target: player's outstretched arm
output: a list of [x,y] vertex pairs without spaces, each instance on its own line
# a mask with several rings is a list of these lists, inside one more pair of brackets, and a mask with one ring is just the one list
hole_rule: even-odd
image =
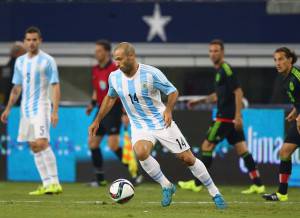
[[105,98],[104,98],[99,111],[95,119],[91,125],[90,124],[89,131],[89,135],[91,136],[95,136],[97,131],[99,127],[99,125],[102,120],[110,110],[111,110],[117,99],[117,97],[112,97],[108,95],[106,95]]
[[166,128],[167,128],[171,125],[172,119],[172,112],[176,103],[178,96],[178,92],[177,90],[173,92],[168,95],[168,99],[167,101],[166,108],[163,114]]
[[286,118],[287,121],[290,122],[296,119],[297,117],[297,111],[295,107],[294,106],[291,112],[290,112]]
[[188,110],[189,109],[191,109],[197,105],[203,103],[215,103],[217,101],[217,97],[216,93],[212,93],[212,94],[206,96],[199,99],[191,100],[187,103]]
[[242,121],[241,110],[243,106],[242,100],[243,98],[243,92],[241,88],[236,88],[234,92],[235,96],[235,113],[234,124],[236,129],[242,129]]
[[9,117],[10,110],[14,104],[15,104],[19,97],[21,93],[22,89],[21,85],[14,85],[14,86],[11,91],[8,103],[4,111],[1,115],[1,121],[4,123],[8,122],[7,121],[8,115]]
[[52,101],[53,107],[52,113],[51,116],[51,122],[54,128],[55,127],[56,127],[58,120],[58,112],[59,104],[61,96],[60,87],[59,83],[56,83],[52,85],[53,93]]

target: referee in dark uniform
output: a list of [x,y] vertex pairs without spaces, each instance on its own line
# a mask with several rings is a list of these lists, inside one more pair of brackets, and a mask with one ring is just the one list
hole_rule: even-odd
[[284,91],[287,95],[290,101],[293,105],[293,109],[285,119],[292,124],[286,134],[286,139],[285,137],[284,143],[279,152],[280,161],[279,172],[279,185],[278,189],[276,193],[262,195],[266,200],[275,201],[288,201],[288,183],[289,177],[291,173],[292,167],[291,156],[294,152],[300,145],[300,83],[300,69],[294,66],[297,60],[296,54],[286,47],[282,47],[277,49],[274,53],[274,59],[277,71],[285,77],[284,82]]
[[[101,186],[106,185],[106,181],[104,180],[103,163],[103,157],[99,146],[105,134],[109,135],[108,136],[108,144],[111,150],[116,154],[117,157],[121,162],[122,158],[122,149],[119,145],[119,135],[121,123],[122,110],[122,106],[119,100],[101,123],[96,136],[89,136],[88,142],[91,152],[92,162],[94,166],[95,170],[96,178],[96,182],[91,183],[92,186]],[[94,107],[101,107],[102,102],[107,93],[108,89],[108,78],[111,72],[118,69],[114,62],[111,59],[111,45],[109,41],[104,40],[100,40],[96,42],[95,51],[95,57],[98,63],[92,69],[92,79],[93,93],[91,103],[87,106],[86,110],[86,114],[89,116]]]
[[[242,123],[242,118],[241,114],[243,93],[236,76],[230,65],[224,61],[224,43],[220,40],[212,40],[209,45],[209,56],[213,64],[216,71],[215,76],[215,92],[203,99],[189,102],[188,107],[192,107],[197,104],[205,102],[208,103],[212,103],[217,102],[217,112],[216,119],[211,124],[207,134],[206,139],[201,146],[202,152],[201,160],[209,170],[213,160],[212,154],[215,147],[219,142],[226,138],[231,145],[234,145],[238,155],[243,159],[248,172],[249,176],[253,183],[249,189],[242,191],[243,194],[249,194],[256,193],[260,194],[265,192],[265,188],[262,184],[258,170],[251,153],[249,153],[245,140]],[[202,188],[201,183],[197,179],[185,182],[181,181],[178,183],[179,187],[197,192]]]

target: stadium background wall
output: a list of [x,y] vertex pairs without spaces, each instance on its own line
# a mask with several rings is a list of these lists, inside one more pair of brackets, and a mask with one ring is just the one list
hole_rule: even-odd
[[[150,2],[126,3],[122,2],[96,3],[61,3],[57,4],[53,3],[27,3],[15,2],[13,3],[0,3],[0,41],[6,41],[21,40],[23,37],[24,29],[31,25],[39,26],[43,33],[45,42],[88,42],[94,41],[100,38],[106,38],[116,42],[120,41],[139,42],[146,42],[149,26],[142,20],[143,16],[152,16],[154,8],[154,3]],[[275,23],[278,27],[283,26],[296,27],[300,18],[300,14],[292,14],[288,15],[284,14],[268,14],[265,2],[256,1],[250,2],[203,2],[164,2],[160,3],[160,9],[163,16],[170,16],[172,19],[166,28],[168,42],[184,43],[199,42],[207,42],[214,38],[222,38],[225,42],[244,43],[299,43],[300,31],[294,31],[290,34],[288,34],[280,28],[274,28]],[[160,37],[155,37],[151,42],[161,42]],[[101,28],[96,28],[99,24],[101,20]],[[116,28],[118,32],[123,34],[115,34]],[[67,26],[69,31],[65,31]]]
[[[87,145],[87,128],[93,117],[87,117],[84,112],[85,107],[62,107],[59,112],[60,114],[60,121],[58,127],[51,132],[51,144],[57,157],[59,175],[62,181],[69,182],[79,181],[81,182],[90,181],[93,177],[93,169],[91,166],[89,152]],[[279,163],[278,154],[279,149],[283,142],[284,126],[284,111],[280,109],[247,109],[243,111],[244,121],[244,128],[249,147],[253,154],[254,158],[259,164],[263,180],[267,184],[275,184],[277,180],[276,175]],[[19,115],[19,108],[14,108],[11,113],[7,131],[9,136],[7,152],[7,179],[13,181],[40,181],[37,172],[33,163],[33,159],[27,144],[22,144],[16,143]],[[215,150],[216,160],[213,165],[211,172],[218,184],[246,184],[248,181],[248,177],[243,166],[243,162],[236,156],[234,151],[230,145],[224,141],[218,145]],[[193,148],[194,153],[199,156],[199,145],[204,138],[208,127],[211,121],[212,113],[208,111],[181,111],[174,112],[174,118],[186,137],[189,143]],[[184,179],[191,178],[191,175],[180,162],[158,144],[152,154],[158,159],[167,175],[173,181]],[[105,141],[101,144],[101,148],[104,154],[106,175],[109,181],[121,177],[128,177],[127,171],[119,164],[114,155],[107,147]],[[299,185],[300,157],[299,149],[293,156],[293,173],[291,177],[291,185]],[[1,169],[4,168],[3,156],[1,156]],[[2,131],[0,135],[5,135]],[[121,133],[125,130],[122,128]],[[122,145],[122,139],[120,143]]]

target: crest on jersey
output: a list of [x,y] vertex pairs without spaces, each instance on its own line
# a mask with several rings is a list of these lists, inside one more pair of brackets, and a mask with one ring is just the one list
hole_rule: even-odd
[[142,83],[142,89],[147,89],[147,83]]
[[105,81],[101,80],[100,79],[99,86],[100,84],[100,89],[103,90],[105,90],[107,87],[107,85]]
[[218,82],[220,81],[221,77],[220,73],[217,73],[215,77],[215,81]]
[[290,91],[294,91],[295,88],[293,82],[291,82],[290,81],[289,86]]

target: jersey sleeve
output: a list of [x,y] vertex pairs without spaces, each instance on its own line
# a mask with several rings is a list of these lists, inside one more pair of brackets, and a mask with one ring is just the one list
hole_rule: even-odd
[[19,65],[20,65],[18,60],[17,60],[14,67],[14,72],[13,76],[12,83],[16,85],[21,85],[22,83],[23,78],[22,77],[22,73]]
[[159,90],[165,94],[166,95],[168,95],[176,91],[177,90],[174,86],[166,77],[160,70],[156,70],[153,74],[153,87]]
[[54,59],[50,59],[47,66],[46,71],[47,76],[49,80],[49,82],[50,84],[59,83],[59,81],[57,65]]
[[233,71],[231,67],[227,64],[223,64],[223,66],[222,66],[225,73],[225,77],[226,77],[227,84],[229,88],[232,92],[241,86],[240,85],[239,83],[236,75]]
[[114,87],[113,88],[112,79],[112,75],[110,75],[108,79],[108,82],[109,86],[107,95],[111,97],[117,97],[118,95]]

